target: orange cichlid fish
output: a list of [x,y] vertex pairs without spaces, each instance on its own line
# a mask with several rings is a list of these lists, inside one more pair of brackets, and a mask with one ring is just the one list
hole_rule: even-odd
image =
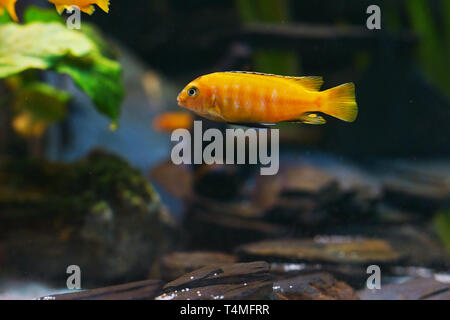
[[152,125],[155,130],[161,132],[166,132],[170,133],[175,130],[180,128],[187,129],[191,129],[193,124],[194,118],[192,114],[187,112],[166,112],[161,114],[154,118]]
[[47,0],[54,4],[59,14],[61,14],[65,9],[69,9],[73,6],[76,6],[80,8],[80,10],[90,15],[92,15],[95,10],[94,3],[107,13],[109,12],[109,8],[110,0]]
[[16,4],[17,0],[0,0],[0,14],[1,16],[4,12],[4,9],[6,9],[12,19],[16,22],[18,22],[18,19],[15,8],[15,2]]
[[323,81],[321,77],[294,77],[236,71],[214,73],[202,76],[189,83],[180,93],[177,99],[179,106],[186,108],[205,118],[216,121],[245,124],[252,123],[301,122],[311,124],[322,124],[326,123],[325,119],[317,113],[323,113],[348,122],[352,122],[356,119],[358,111],[355,95],[355,88],[353,83],[348,83],[323,91],[319,91]]

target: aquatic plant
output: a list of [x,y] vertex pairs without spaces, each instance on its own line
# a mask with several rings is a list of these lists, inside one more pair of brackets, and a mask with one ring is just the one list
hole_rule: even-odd
[[437,213],[433,221],[434,226],[437,233],[440,238],[445,245],[448,251],[450,252],[450,210],[446,209],[448,210],[442,210]]
[[[243,23],[249,25],[257,23],[277,24],[290,22],[289,9],[289,0],[236,0],[236,8]],[[254,53],[253,63],[255,71],[278,74],[295,75],[299,72],[298,55],[293,51],[269,49],[256,49]]]
[[0,16],[0,78],[3,82],[7,92],[7,104],[13,106],[15,117],[13,124],[14,129],[24,136],[41,136],[50,124],[63,119],[66,115],[67,105],[70,100],[70,93],[64,91],[45,83],[42,79],[42,71],[50,71],[70,76],[76,85],[89,96],[97,110],[112,120],[112,125],[116,126],[120,112],[120,107],[124,94],[122,79],[122,68],[109,47],[95,28],[85,22],[80,30],[73,30],[66,27],[61,18],[55,11],[29,7],[24,15],[23,24],[13,23],[4,16]]
[[[450,2],[446,0],[440,1],[437,4],[441,9],[443,21],[437,21],[433,13],[431,5],[429,1],[421,0],[406,1],[406,6],[412,28],[417,33],[420,38],[421,42],[418,49],[419,57],[424,70],[426,74],[436,87],[437,87],[450,98],[450,79],[448,75],[450,73],[448,60],[450,55]],[[444,28],[439,27],[440,23],[445,24]]]
[[[448,97],[450,97],[450,79],[448,75],[450,72],[450,65],[447,60],[450,55],[450,2],[446,0],[437,0],[433,1],[421,0],[411,0],[402,2],[384,1],[382,6],[388,9],[384,11],[388,28],[395,30],[399,30],[405,27],[409,27],[419,38],[417,53],[419,62],[424,73],[432,84]],[[400,13],[406,11],[407,22],[403,21]]]

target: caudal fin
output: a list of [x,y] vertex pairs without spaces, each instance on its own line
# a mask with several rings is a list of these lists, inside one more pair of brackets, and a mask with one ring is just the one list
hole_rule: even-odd
[[109,12],[109,8],[110,2],[109,0],[98,0],[97,4],[103,11],[107,13]]
[[347,122],[353,122],[357,118],[358,110],[357,104],[355,98],[355,87],[353,83],[347,83],[337,87],[327,90],[323,92],[324,96],[322,109],[320,110],[324,113]]

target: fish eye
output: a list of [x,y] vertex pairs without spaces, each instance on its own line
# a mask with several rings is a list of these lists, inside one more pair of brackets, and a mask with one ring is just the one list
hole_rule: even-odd
[[192,88],[189,88],[187,92],[188,96],[192,97],[196,97],[198,94],[198,88],[194,87],[190,87]]

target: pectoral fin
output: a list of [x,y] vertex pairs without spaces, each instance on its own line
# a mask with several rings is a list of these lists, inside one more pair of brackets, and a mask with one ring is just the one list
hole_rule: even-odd
[[208,110],[207,114],[204,114],[203,116],[208,119],[215,121],[223,122],[227,122],[226,121],[221,114],[220,114],[214,110]]
[[306,124],[321,125],[326,123],[326,120],[321,116],[315,113],[304,113],[299,119],[299,121]]

